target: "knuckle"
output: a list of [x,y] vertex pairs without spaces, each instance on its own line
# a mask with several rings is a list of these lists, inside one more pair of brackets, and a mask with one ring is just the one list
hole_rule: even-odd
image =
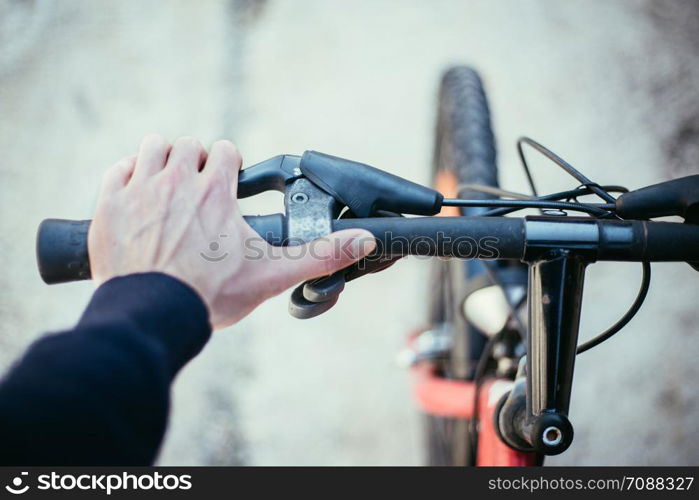
[[235,162],[240,163],[242,162],[242,156],[239,150],[235,144],[228,140],[222,139],[223,140],[218,140],[213,144],[212,149],[216,148],[226,152]]
[[110,183],[115,180],[126,174],[135,162],[135,157],[125,157],[115,163],[103,171],[101,179],[103,184]]
[[229,140],[225,139],[219,139],[214,142],[213,145],[214,146],[218,147],[227,148],[237,149],[235,145]]
[[192,147],[196,149],[203,149],[203,147],[198,139],[192,136],[182,136],[175,141],[175,145],[178,146]]
[[148,134],[143,138],[143,143],[148,145],[158,147],[156,146],[164,147],[169,146],[169,142],[165,138],[165,137],[159,134]]
[[136,160],[136,156],[130,156],[121,159],[116,163],[112,166],[111,170],[116,171],[121,170],[128,169],[132,167]]
[[150,154],[161,154],[169,151],[172,147],[171,143],[164,138],[162,135],[153,134],[146,136],[143,141],[140,149],[139,154],[143,153]]
[[118,168],[119,163],[117,163],[106,169],[102,172],[102,182],[104,183],[110,181],[114,174]]
[[114,194],[116,193],[108,192],[101,193],[98,201],[96,210],[96,214],[107,213],[113,212],[117,204],[117,196]]

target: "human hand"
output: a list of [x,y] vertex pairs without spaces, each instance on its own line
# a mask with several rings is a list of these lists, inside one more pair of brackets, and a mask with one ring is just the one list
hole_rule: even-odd
[[[88,238],[88,249],[93,279],[98,285],[114,277],[135,273],[160,272],[176,277],[197,291],[209,309],[211,322],[215,329],[231,325],[248,314],[263,301],[302,281],[330,274],[351,264],[374,249],[375,241],[369,232],[362,230],[344,230],[294,249],[292,257],[287,250],[269,245],[244,222],[237,200],[237,179],[242,160],[237,148],[229,141],[216,141],[208,154],[197,139],[183,137],[172,145],[161,136],[151,135],[143,139],[137,156],[121,160],[106,172]],[[219,242],[225,234],[225,259],[206,259],[201,256]],[[244,242],[255,239],[254,252]]]

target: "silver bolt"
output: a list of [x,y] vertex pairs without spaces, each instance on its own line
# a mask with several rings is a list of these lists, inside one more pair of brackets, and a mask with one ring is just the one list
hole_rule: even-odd
[[554,426],[549,426],[543,431],[542,438],[543,443],[548,446],[556,446],[561,443],[563,437],[562,433],[560,429]]
[[562,210],[552,209],[546,209],[542,211],[544,215],[553,216],[567,216],[566,212]]
[[291,201],[295,203],[299,203],[300,204],[305,203],[309,200],[308,195],[302,192],[297,192],[299,193],[294,193],[291,197]]

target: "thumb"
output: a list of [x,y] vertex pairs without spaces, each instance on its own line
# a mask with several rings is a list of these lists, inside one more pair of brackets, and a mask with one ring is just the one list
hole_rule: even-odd
[[369,231],[357,229],[349,229],[336,232],[302,245],[291,247],[277,247],[277,274],[279,284],[286,289],[300,282],[331,274],[352,264],[372,252],[376,246],[375,238]]

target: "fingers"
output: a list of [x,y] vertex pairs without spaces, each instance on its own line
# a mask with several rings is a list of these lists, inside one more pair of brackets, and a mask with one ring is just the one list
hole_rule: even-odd
[[277,247],[270,247],[274,251],[272,269],[280,292],[300,282],[331,274],[350,265],[373,251],[376,246],[376,241],[372,234],[365,230],[350,229],[334,233],[324,238],[313,241],[301,246],[281,248]]
[[201,143],[196,139],[192,137],[181,137],[175,141],[169,154],[165,167],[167,169],[177,169],[184,173],[194,174],[198,172],[205,161],[207,156],[206,152]]
[[234,193],[237,193],[237,185],[238,173],[242,165],[242,158],[237,148],[232,142],[225,140],[219,140],[214,143],[211,148],[203,172],[207,176],[216,176],[216,174],[224,173]]
[[104,175],[102,183],[102,193],[112,193],[126,186],[133,174],[136,163],[136,157],[135,156],[122,159],[107,170]]
[[[134,180],[141,180],[154,175],[166,168],[180,171],[186,173],[195,173],[202,170],[208,175],[224,173],[231,186],[237,186],[237,176],[242,163],[242,158],[237,148],[230,141],[222,140],[214,143],[209,155],[198,140],[192,137],[181,137],[172,145],[163,137],[159,135],[148,135],[142,140],[137,157],[133,174]],[[205,168],[201,168],[205,164]]]
[[158,135],[148,135],[142,141],[139,150],[133,175],[133,179],[136,181],[142,180],[159,172],[165,167],[168,156],[172,148],[171,144],[162,136]]

